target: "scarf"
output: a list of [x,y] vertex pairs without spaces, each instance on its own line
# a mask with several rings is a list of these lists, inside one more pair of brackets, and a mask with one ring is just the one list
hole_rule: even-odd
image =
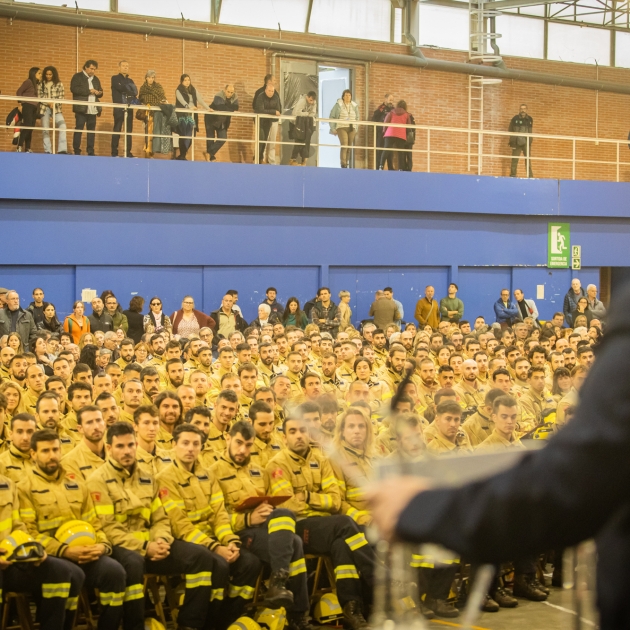
[[189,105],[192,99],[192,101],[195,106],[197,106],[197,97],[195,88],[191,84],[188,88],[181,84],[177,87],[177,90],[182,97]]
[[[149,314],[155,328],[155,332],[161,331],[164,327],[164,315],[161,310],[157,315],[151,310]],[[159,318],[159,323],[157,322]]]
[[154,84],[149,84],[145,81],[141,87],[139,96],[141,101],[145,104],[156,106],[166,100],[164,89],[160,84],[154,81]]

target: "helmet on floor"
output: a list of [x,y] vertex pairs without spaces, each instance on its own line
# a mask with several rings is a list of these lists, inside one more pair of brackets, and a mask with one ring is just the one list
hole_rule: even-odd
[[286,612],[284,608],[275,609],[263,608],[256,616],[256,620],[260,629],[263,630],[282,630],[286,624]]
[[316,604],[314,610],[314,616],[317,622],[321,624],[331,623],[343,617],[343,612],[337,597],[335,593],[325,593]]
[[228,627],[228,630],[261,630],[260,625],[253,619],[249,617],[241,616]]
[[144,630],[165,630],[165,626],[157,620],[153,618],[146,618],[144,622]]
[[96,544],[96,534],[94,529],[90,523],[80,520],[70,520],[59,527],[55,533],[55,537],[58,541],[71,547],[80,546],[90,546]]
[[21,530],[15,530],[6,538],[0,542],[0,551],[4,552],[1,557],[4,561],[21,562],[31,562],[40,560],[44,557],[45,553],[43,546],[27,533]]

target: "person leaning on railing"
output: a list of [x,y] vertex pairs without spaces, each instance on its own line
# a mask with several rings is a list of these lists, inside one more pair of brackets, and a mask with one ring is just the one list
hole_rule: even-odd
[[[112,99],[114,103],[119,103],[129,105],[138,104],[138,89],[129,75],[130,64],[127,60],[123,60],[118,63],[119,72],[111,78]],[[111,139],[111,153],[112,157],[117,157],[120,137],[120,132],[125,125],[126,131],[126,157],[133,157],[131,150],[133,139],[133,111],[127,111],[123,108],[113,108],[114,125],[113,128],[114,133]]]
[[[204,153],[204,158],[208,161],[216,161],[216,154],[225,143],[228,130],[232,121],[232,116],[206,114],[204,118],[207,138],[206,149]],[[220,92],[216,94],[210,107],[210,111],[215,111],[234,112],[239,110],[239,102],[235,90],[234,85],[228,84]]]
[[[17,91],[16,95],[30,98],[38,96],[38,86],[42,78],[42,72],[39,67],[34,67],[29,70],[29,75]],[[36,123],[38,108],[38,104],[33,102],[18,102],[22,109],[22,124],[26,127],[34,127]],[[18,144],[17,151],[31,152],[32,129],[21,129]]]
[[59,79],[58,71],[55,67],[51,66],[44,67],[42,80],[38,86],[38,96],[43,99],[40,105],[40,113],[42,121],[42,126],[45,130],[43,133],[43,143],[45,153],[52,153],[52,144],[48,130],[52,125],[52,119],[54,115],[54,124],[57,131],[58,145],[57,153],[62,154],[67,154],[67,146],[66,125],[64,117],[62,113],[62,105],[57,103],[53,103],[54,100],[64,100],[65,96],[64,85]]
[[[270,81],[265,85],[265,90],[256,97],[254,104],[254,111],[259,114],[275,115],[280,116],[282,109],[280,97],[272,82]],[[274,123],[278,123],[278,119],[266,118],[259,118],[259,163],[263,163],[264,155],[267,144],[267,140],[271,144],[275,144],[276,137],[271,132]],[[271,151],[268,151],[268,163],[271,163]]]
[[[407,129],[403,127],[391,127],[385,127],[384,135],[384,145],[385,149],[381,155],[381,160],[379,166],[379,170],[383,170],[387,160],[388,170],[393,170],[393,157],[391,149],[399,149],[400,151],[396,151],[398,170],[407,170],[407,162],[406,155],[407,151],[401,150],[406,148],[407,140]],[[384,123],[405,124],[411,124],[411,117],[407,110],[407,105],[405,100],[399,100],[395,108],[386,115]]]
[[352,93],[349,89],[345,89],[342,94],[342,98],[338,99],[330,113],[329,118],[340,120],[336,123],[330,123],[330,133],[338,136],[341,144],[340,156],[341,168],[349,168],[350,151],[353,144],[357,129],[357,123],[359,119],[359,111],[358,106],[352,99]]
[[86,101],[88,105],[73,105],[73,111],[75,115],[75,132],[73,138],[73,150],[75,155],[81,155],[81,141],[83,127],[87,128],[87,154],[91,156],[95,155],[94,146],[95,141],[96,117],[101,115],[102,108],[93,105],[103,96],[103,90],[99,79],[95,74],[99,64],[94,60],[87,60],[84,65],[82,71],[73,75],[70,86],[73,100]]
[[[170,144],[170,139],[154,138],[153,133],[161,134],[163,126],[164,117],[161,111],[158,109],[154,111],[138,110],[136,116],[145,122],[145,143],[144,152],[146,157],[149,158],[155,153],[170,153],[170,147],[165,151],[163,150],[163,140]],[[167,101],[164,89],[156,80],[156,70],[148,70],[146,74],[144,83],[140,86],[139,99],[142,104],[157,107]],[[157,125],[158,130],[154,129]]]
[[[200,108],[208,110],[208,108],[201,94],[192,84],[190,76],[187,73],[180,76],[180,84],[176,90],[176,103],[178,108],[185,108],[191,110],[196,110]],[[183,112],[177,111],[177,117],[179,122],[178,126],[180,155],[175,159],[180,160],[186,160],[186,155],[192,143],[192,137],[198,127],[198,119],[196,113]]]

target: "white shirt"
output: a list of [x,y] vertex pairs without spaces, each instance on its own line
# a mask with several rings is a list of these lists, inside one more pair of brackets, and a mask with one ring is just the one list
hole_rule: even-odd
[[[98,112],[96,105],[89,105],[87,108],[87,114],[96,115]],[[84,69],[84,73],[88,79],[88,85],[90,90],[95,89],[93,85],[93,76],[89,76]],[[88,97],[88,102],[92,102],[92,103],[96,102],[96,97],[94,94],[90,93]]]

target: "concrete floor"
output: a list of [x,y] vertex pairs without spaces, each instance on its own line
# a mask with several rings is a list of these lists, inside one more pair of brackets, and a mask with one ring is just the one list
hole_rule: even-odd
[[[519,606],[513,609],[502,609],[497,613],[481,613],[473,628],[480,630],[574,630],[576,621],[576,616],[573,611],[574,609],[572,592],[553,587],[547,602],[533,602],[519,598]],[[458,619],[446,620],[437,619],[428,623],[430,630],[443,629],[447,627],[462,627]],[[591,630],[597,627],[594,614],[588,613],[584,619],[582,626],[583,630]]]

